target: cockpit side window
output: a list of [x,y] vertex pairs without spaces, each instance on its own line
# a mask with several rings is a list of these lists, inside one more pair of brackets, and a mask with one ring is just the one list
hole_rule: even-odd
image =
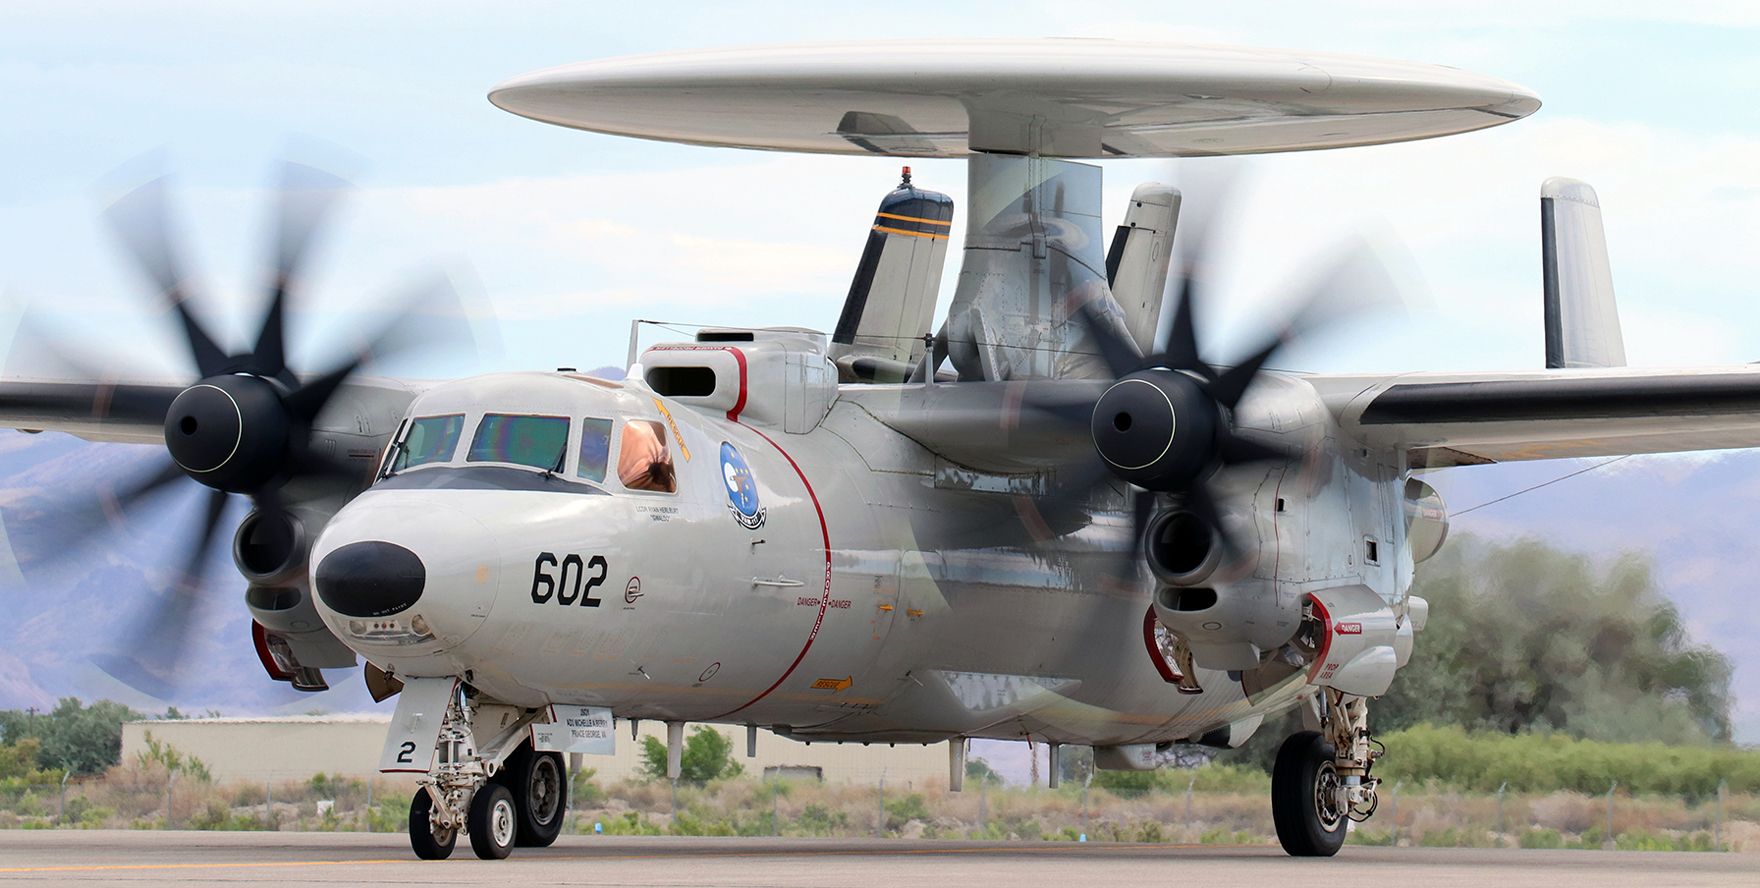
[[462,413],[417,418],[413,420],[397,452],[390,472],[395,472],[424,464],[449,461],[455,452],[462,430],[464,419]]
[[523,465],[550,471],[560,471],[566,457],[569,422],[568,417],[533,415],[487,414],[481,420],[469,449],[467,460],[471,462],[493,462]]
[[586,418],[581,422],[582,428],[578,451],[577,476],[598,483],[605,482],[611,444],[612,419]]
[[675,471],[664,428],[659,422],[648,420],[626,420],[620,440],[618,467],[619,480],[629,489],[672,493],[676,491]]

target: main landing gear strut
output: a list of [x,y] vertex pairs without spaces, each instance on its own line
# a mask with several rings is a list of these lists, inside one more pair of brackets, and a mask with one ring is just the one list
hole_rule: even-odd
[[1367,728],[1367,700],[1324,688],[1312,700],[1307,716],[1318,723],[1319,730],[1308,730],[1290,736],[1280,748],[1273,768],[1272,789],[1273,819],[1281,846],[1292,856],[1334,856],[1344,844],[1347,820],[1362,822],[1372,816],[1378,805],[1377,787],[1381,781],[1369,773],[1383,750]]
[[479,745],[477,727],[495,720],[483,718],[484,710],[506,710],[511,707],[475,704],[462,689],[448,705],[437,743],[436,763],[421,782],[411,802],[409,824],[410,843],[417,857],[428,861],[449,858],[461,832],[468,836],[473,852],[482,859],[505,859],[515,846],[544,847],[553,843],[561,832],[567,807],[568,774],[560,753],[533,750],[527,729],[537,712],[517,714],[496,711],[503,727]]

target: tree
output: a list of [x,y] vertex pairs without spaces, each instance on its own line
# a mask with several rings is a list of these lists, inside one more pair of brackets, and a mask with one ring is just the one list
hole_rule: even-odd
[[110,701],[99,701],[86,708],[77,698],[68,697],[61,700],[52,712],[33,715],[15,710],[0,712],[0,740],[13,745],[26,738],[36,739],[40,745],[36,755],[38,767],[87,774],[99,773],[119,762],[121,743],[121,727],[124,722],[143,718],[140,714],[121,704]]
[[[1430,602],[1428,626],[1417,636],[1412,661],[1398,673],[1388,693],[1371,705],[1371,725],[1379,734],[1425,723],[1512,734],[1551,731],[1590,741],[1690,743],[1727,742],[1730,736],[1730,666],[1724,655],[1691,640],[1677,610],[1658,590],[1648,558],[1628,553],[1604,565],[1533,539],[1499,543],[1469,538],[1452,539],[1441,553],[1418,567],[1413,593]],[[1222,753],[1219,759],[1269,765],[1284,737],[1301,729],[1298,712],[1268,719],[1245,749]]]
[[1426,721],[1510,733],[1548,729],[1584,739],[1684,743],[1722,742],[1730,739],[1730,664],[1719,652],[1691,641],[1675,607],[1658,591],[1648,559],[1627,553],[1602,569],[1582,555],[1560,551],[1532,538],[1502,545],[1469,538],[1457,541],[1421,568],[1414,592],[1430,601],[1432,617],[1417,641],[1413,658],[1374,710],[1376,730],[1387,731]]
[[[731,741],[719,731],[707,726],[696,726],[686,739],[681,752],[680,779],[686,783],[703,784],[713,780],[735,777],[743,772],[743,768],[733,757]],[[656,737],[645,737],[642,744],[643,773],[654,779],[667,779],[667,745]]]
[[965,778],[976,783],[987,783],[993,785],[999,785],[1002,781],[1000,776],[982,757],[970,757],[965,763]]

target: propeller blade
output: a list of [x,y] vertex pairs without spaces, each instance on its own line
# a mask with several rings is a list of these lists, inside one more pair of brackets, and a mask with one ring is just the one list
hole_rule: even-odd
[[1194,289],[1189,275],[1181,280],[1179,299],[1166,348],[1154,358],[1155,362],[1174,369],[1198,370],[1203,371],[1209,369],[1202,363],[1196,338],[1194,311]]
[[1210,395],[1219,403],[1232,410],[1240,401],[1268,360],[1286,341],[1286,335],[1280,334],[1242,362],[1218,375],[1208,387]]
[[1138,488],[1132,488],[1132,540],[1129,552],[1129,561],[1136,562],[1142,558],[1146,532],[1154,512],[1156,495],[1152,492]]
[[1223,548],[1224,556],[1224,564],[1231,564],[1240,560],[1244,552],[1239,543],[1222,523],[1221,513],[1215,499],[1206,482],[1200,481],[1184,492],[1185,505],[1209,527]]
[[113,231],[139,268],[159,291],[159,295],[178,316],[198,375],[207,377],[224,371],[229,358],[190,310],[188,303],[192,296],[173,247],[165,194],[168,180],[160,178],[135,189],[113,204],[105,213]]
[[11,423],[27,428],[38,417],[53,420],[116,420],[129,423],[155,424],[163,422],[170,405],[182,389],[178,387],[168,386],[73,382],[0,382],[0,409],[7,412]]
[[207,566],[228,501],[228,495],[216,489],[208,494],[200,523],[166,597],[148,604],[153,610],[126,638],[123,649],[128,654],[111,657],[106,671],[119,680],[160,699],[169,699],[178,687],[176,672],[185,652],[189,629],[204,586]]
[[1080,393],[1029,385],[1024,390],[1020,406],[1023,410],[1030,411],[1064,426],[1070,433],[1078,433],[1085,437],[1091,435],[1090,427],[1095,404],[1093,394],[1086,392]]
[[288,395],[285,400],[288,409],[295,416],[308,423],[312,422],[346,379],[360,367],[360,360],[350,360],[324,374],[305,383]]
[[121,652],[93,656],[93,662],[114,678],[146,694],[162,700],[170,699],[178,689],[177,669],[186,649],[188,634],[205,580],[207,564],[228,502],[228,495],[218,490],[209,492],[201,521],[187,553],[165,596],[144,602],[137,608],[134,626],[123,638]]
[[1101,358],[1114,378],[1121,377],[1133,371],[1141,361],[1141,356],[1136,346],[1114,321],[1111,316],[1102,314],[1094,305],[1093,300],[1081,302],[1077,309],[1085,328],[1096,344]]
[[443,351],[455,343],[475,344],[463,299],[447,275],[437,274],[406,290],[390,318],[370,327],[374,332],[358,340],[354,348],[331,370],[307,381],[287,397],[287,405],[294,415],[308,422],[313,421],[339,387],[351,376],[369,365],[376,365],[408,353]]
[[167,462],[136,474],[120,485],[99,485],[96,490],[97,502],[93,505],[64,503],[59,511],[69,518],[58,534],[60,544],[69,551],[80,551],[91,544],[99,532],[118,527],[129,509],[159,493],[186,476],[175,463]]
[[[323,454],[307,449],[296,456],[294,460],[294,476],[301,478],[313,478],[360,483],[366,483],[367,464],[358,460]],[[259,508],[261,508],[261,496],[259,496]]]
[[310,166],[289,162],[283,164],[275,223],[275,258],[270,285],[270,298],[253,352],[257,372],[267,376],[280,376],[286,372],[285,319],[288,291],[295,284],[314,235],[331,212],[347,184],[342,179]]
[[1248,438],[1232,432],[1225,432],[1219,448],[1219,456],[1224,464],[1229,465],[1266,461],[1296,461],[1301,459],[1303,454],[1300,448],[1280,443],[1272,444],[1253,438]]

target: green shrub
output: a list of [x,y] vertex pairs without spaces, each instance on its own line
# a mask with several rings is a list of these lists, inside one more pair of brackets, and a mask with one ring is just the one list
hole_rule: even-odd
[[1520,837],[1519,842],[1520,847],[1526,849],[1562,849],[1565,845],[1562,835],[1557,830],[1537,827],[1524,832]]
[[1359,827],[1351,831],[1347,836],[1347,843],[1371,846],[1391,846],[1394,842],[1394,835],[1391,829],[1384,830]]
[[575,807],[595,807],[601,805],[607,798],[605,791],[594,781],[596,769],[583,767],[570,776],[570,804]]
[[621,817],[610,818],[603,822],[605,834],[611,835],[634,836],[653,836],[663,834],[660,828],[648,822],[636,812],[630,811],[624,813]]
[[885,803],[886,815],[886,829],[895,831],[911,820],[926,821],[932,819],[921,794],[913,793],[901,798],[890,800]]
[[819,836],[832,835],[848,826],[848,815],[842,811],[832,811],[818,804],[808,804],[795,821],[795,826],[806,834]]
[[1494,793],[1505,782],[1511,792],[1575,791],[1593,795],[1605,793],[1616,781],[1621,792],[1706,798],[1715,795],[1719,782],[1727,781],[1730,792],[1747,793],[1760,791],[1760,751],[1728,746],[1674,746],[1658,743],[1609,743],[1573,739],[1560,735],[1468,732],[1459,728],[1420,725],[1382,737],[1391,752],[1377,765],[1376,774],[1389,782],[1402,780],[1409,784],[1435,783],[1463,790]]

